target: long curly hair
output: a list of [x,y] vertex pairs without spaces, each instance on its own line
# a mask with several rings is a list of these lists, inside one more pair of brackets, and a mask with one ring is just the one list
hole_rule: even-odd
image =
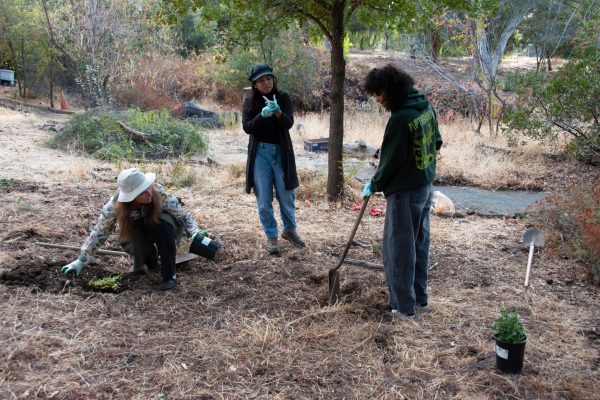
[[399,109],[406,100],[411,89],[414,85],[414,79],[408,73],[392,64],[388,64],[382,68],[374,68],[366,75],[364,86],[366,92],[371,95],[383,95],[386,101],[386,106],[392,111]]

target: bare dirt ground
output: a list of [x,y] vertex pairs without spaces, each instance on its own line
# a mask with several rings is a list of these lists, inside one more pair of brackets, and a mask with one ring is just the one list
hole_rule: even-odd
[[[522,220],[468,216],[462,219],[432,218],[430,310],[411,321],[393,319],[386,312],[387,294],[383,273],[345,265],[341,271],[343,300],[334,307],[327,306],[327,270],[333,267],[356,216],[355,200],[349,199],[335,208],[318,197],[298,202],[299,233],[307,240],[307,249],[298,249],[284,243],[281,257],[267,256],[253,197],[243,193],[243,173],[236,166],[193,166],[200,179],[192,188],[172,189],[202,224],[225,245],[217,262],[198,259],[179,267],[180,284],[174,292],[155,292],[158,275],[126,276],[129,261],[122,257],[99,256],[78,278],[59,275],[60,267],[76,258],[77,252],[39,247],[37,241],[79,245],[95,222],[100,208],[114,191],[114,183],[93,179],[90,170],[113,179],[123,166],[103,163],[42,146],[52,133],[40,128],[51,121],[64,122],[67,116],[50,113],[23,113],[0,108],[0,297],[4,309],[0,316],[0,397],[74,399],[92,398],[171,399],[265,398],[356,399],[378,398],[477,399],[594,399],[600,389],[600,329],[599,290],[584,283],[581,269],[574,261],[555,257],[548,251],[536,252],[529,290],[522,288],[528,251],[519,244],[526,227]],[[520,307],[529,335],[522,375],[503,375],[494,368],[494,343],[489,330],[501,307]],[[383,217],[367,215],[355,238],[369,247],[353,246],[348,257],[380,263],[381,259],[373,244],[382,241]],[[124,282],[118,293],[95,292],[88,285],[89,279],[124,273]],[[158,172],[159,181],[166,181],[173,170],[169,164],[146,164],[143,168]],[[302,171],[303,186],[310,184],[315,175]],[[382,208],[385,200],[375,197],[373,206]],[[118,250],[114,237],[104,247]]]

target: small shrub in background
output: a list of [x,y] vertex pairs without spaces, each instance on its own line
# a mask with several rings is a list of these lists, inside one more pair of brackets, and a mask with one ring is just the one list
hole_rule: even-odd
[[49,141],[48,146],[55,148],[74,149],[91,155],[97,158],[111,160],[125,160],[175,158],[186,155],[204,152],[208,146],[208,140],[193,125],[173,118],[167,110],[143,112],[137,109],[131,109],[124,111],[106,111],[99,109],[93,109],[81,114],[75,115],[64,128]]
[[180,187],[191,187],[195,185],[198,181],[198,177],[195,171],[189,169],[188,163],[185,161],[181,161],[173,164],[171,170],[171,171],[168,175],[168,179],[167,184],[171,186]]
[[547,247],[556,250],[560,255],[581,261],[586,269],[585,273],[592,283],[600,286],[600,178],[596,178],[592,185],[586,184],[577,185],[551,196],[540,210],[529,217],[547,232],[548,240]]

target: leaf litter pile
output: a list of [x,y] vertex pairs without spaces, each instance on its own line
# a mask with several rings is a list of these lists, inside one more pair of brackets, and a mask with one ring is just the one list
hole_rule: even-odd
[[[338,205],[329,205],[320,198],[299,198],[297,211],[298,231],[308,244],[303,250],[282,241],[282,256],[268,256],[253,197],[243,193],[243,177],[224,167],[192,166],[201,179],[194,188],[172,188],[204,228],[224,245],[216,261],[197,259],[178,266],[179,287],[166,293],[156,291],[159,274],[128,275],[131,261],[124,257],[99,256],[77,277],[60,275],[59,268],[77,257],[78,251],[39,247],[36,241],[80,246],[113,191],[114,183],[94,180],[62,181],[17,179],[0,186],[0,299],[4,308],[0,318],[0,398],[163,398],[218,399],[222,398],[335,399],[399,398],[478,399],[486,398],[595,399],[600,388],[600,313],[597,307],[599,290],[584,283],[575,263],[536,250],[529,289],[522,288],[528,251],[519,244],[526,227],[520,219],[484,218],[472,215],[464,218],[432,218],[430,289],[430,309],[411,320],[395,319],[387,314],[387,290],[383,272],[345,265],[340,269],[342,302],[327,307],[327,270],[335,266],[357,214],[354,210],[360,191],[352,188],[348,199]],[[506,375],[496,370],[491,326],[503,307],[519,307],[528,335],[523,374]],[[373,263],[382,263],[379,248],[383,233],[383,216],[365,214],[348,257]],[[117,292],[96,291],[88,282],[122,274]],[[167,172],[159,165],[144,167],[159,173],[158,181],[167,181]],[[115,234],[102,248],[120,250]],[[384,199],[375,196],[372,207],[385,210]],[[108,166],[103,175],[115,177],[119,169]],[[183,240],[179,251],[186,252],[190,242]],[[308,186],[311,174],[300,176]]]

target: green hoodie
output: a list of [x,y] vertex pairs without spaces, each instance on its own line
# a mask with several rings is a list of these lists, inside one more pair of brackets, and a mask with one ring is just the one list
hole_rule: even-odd
[[398,110],[393,111],[386,127],[381,147],[379,167],[373,176],[371,182],[371,188],[373,192],[383,191],[385,196],[401,191],[412,189],[426,185],[432,182],[435,176],[436,152],[442,146],[442,139],[438,129],[437,116],[425,96],[413,88],[410,92],[408,98]]

